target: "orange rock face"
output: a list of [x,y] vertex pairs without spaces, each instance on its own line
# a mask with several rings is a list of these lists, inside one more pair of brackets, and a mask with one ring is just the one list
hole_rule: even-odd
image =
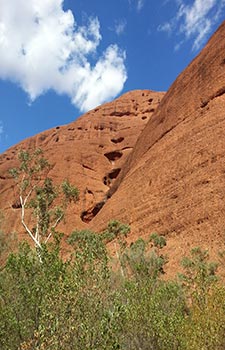
[[167,249],[174,271],[181,256],[187,254],[192,246],[200,246],[207,249],[214,255],[220,250],[225,250],[225,24],[224,22],[200,54],[177,79],[166,94],[160,105],[144,129],[126,163],[114,189],[112,189],[112,196],[92,222],[93,227],[102,227],[107,220],[112,217],[128,223],[132,226],[131,241],[141,235],[146,235],[154,231],[166,235],[168,243]]
[[[13,181],[9,177],[8,170],[17,165],[17,154],[20,149],[26,149],[33,150],[39,147],[44,151],[44,155],[53,167],[49,174],[56,184],[60,184],[65,178],[78,187],[80,192],[80,199],[78,203],[72,205],[68,208],[66,225],[61,225],[62,230],[69,234],[75,228],[86,227],[101,208],[107,199],[107,195],[112,185],[119,174],[128,156],[131,152],[139,135],[149,119],[158,106],[164,94],[146,90],[129,92],[112,102],[106,104],[91,111],[68,125],[57,127],[39,134],[16,145],[0,156],[0,191],[1,201],[0,205],[5,217],[4,228],[7,232],[14,231],[19,232],[22,238],[24,233],[20,221],[20,209],[16,204],[18,200]],[[31,215],[27,210],[26,221],[31,225]]]

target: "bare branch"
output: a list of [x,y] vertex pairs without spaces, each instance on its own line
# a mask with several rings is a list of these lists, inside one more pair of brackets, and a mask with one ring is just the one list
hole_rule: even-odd
[[[62,215],[58,218],[57,219],[55,223],[52,227],[53,230],[55,227],[56,227],[63,217],[63,214],[60,214]],[[52,235],[52,233],[51,231],[45,241],[45,245],[46,244]]]
[[24,210],[24,205],[23,201],[22,196],[20,196],[21,210],[21,219],[22,225],[23,225],[25,229],[28,233],[31,238],[35,243],[38,248],[42,249],[40,242],[36,239],[30,230],[27,226],[24,220],[25,211]]
[[28,199],[32,193],[36,186],[33,186],[29,192],[28,193],[24,200],[24,206],[25,206]]

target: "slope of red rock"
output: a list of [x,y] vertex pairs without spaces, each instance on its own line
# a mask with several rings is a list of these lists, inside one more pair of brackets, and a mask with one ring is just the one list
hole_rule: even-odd
[[112,196],[91,223],[93,227],[103,227],[108,220],[113,217],[131,225],[132,231],[130,241],[141,235],[144,236],[154,231],[166,235],[168,242],[167,252],[172,259],[171,264],[175,268],[181,256],[187,254],[191,247],[196,245],[208,249],[214,254],[219,250],[225,250],[225,21],[202,51],[177,79],[167,93],[140,136],[120,175],[111,191]]
[[[72,205],[68,208],[66,225],[62,229],[68,233],[75,228],[85,227],[99,211],[106,199],[108,191],[119,174],[140,133],[159,104],[164,94],[147,90],[142,91],[138,90],[125,94],[113,102],[105,104],[91,111],[68,125],[62,126],[46,131],[28,139],[13,147],[0,156],[0,208],[5,215],[4,228],[7,232],[12,231],[23,233],[20,221],[20,208],[15,209],[17,200],[13,186],[13,182],[9,177],[8,170],[17,164],[17,154],[20,149],[27,149],[32,150],[39,147],[43,150],[45,156],[53,167],[49,175],[57,185],[67,178],[79,188],[80,194],[80,199],[78,203]],[[31,217],[27,211],[26,220],[30,223]]]

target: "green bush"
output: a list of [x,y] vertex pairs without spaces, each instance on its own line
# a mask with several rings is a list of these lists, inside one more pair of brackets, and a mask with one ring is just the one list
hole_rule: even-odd
[[[185,259],[182,279],[178,281],[167,281],[162,278],[164,265],[167,261],[161,252],[162,245],[156,241],[139,239],[129,246],[121,247],[118,263],[120,264],[117,271],[111,267],[111,259],[105,245],[105,236],[84,230],[72,232],[69,241],[73,250],[67,260],[61,258],[60,238],[56,236],[54,242],[43,245],[39,255],[26,243],[21,243],[18,252],[10,254],[5,264],[0,271],[0,349],[5,350],[114,350],[118,349],[123,350],[223,350],[225,345],[225,288],[215,277],[216,265],[209,263],[207,254],[199,249],[192,250],[190,257]],[[120,240],[120,233],[114,240]]]

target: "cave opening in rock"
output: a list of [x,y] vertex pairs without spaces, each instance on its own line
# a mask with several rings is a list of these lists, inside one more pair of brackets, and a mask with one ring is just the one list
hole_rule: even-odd
[[113,180],[117,178],[121,170],[120,168],[115,168],[117,169],[114,169],[111,171],[105,176],[104,175],[103,182],[105,185],[110,187],[112,183]]
[[108,160],[112,162],[113,161],[115,161],[121,158],[123,154],[121,151],[111,151],[113,152],[108,152],[103,155],[108,159]]
[[102,201],[98,203],[93,207],[89,209],[82,212],[80,216],[81,220],[86,223],[89,223],[98,213],[102,208],[104,206],[105,202],[106,201]]
[[124,137],[117,137],[119,138],[115,138],[111,139],[111,142],[116,143],[114,144],[121,143],[124,139]]

